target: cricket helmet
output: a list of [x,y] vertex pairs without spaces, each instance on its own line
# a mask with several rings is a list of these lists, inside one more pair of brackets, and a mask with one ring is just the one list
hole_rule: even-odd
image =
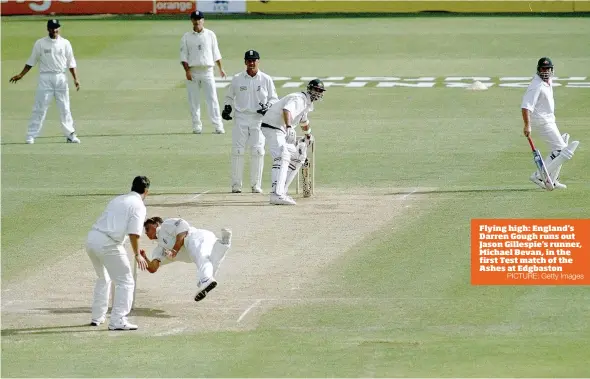
[[327,91],[326,90],[323,82],[319,79],[314,79],[309,82],[307,86],[307,92],[309,93],[311,101],[316,101],[321,100],[323,96],[323,92]]
[[[543,57],[538,60],[537,67],[537,74],[544,80],[548,80],[554,73],[554,67],[552,62],[550,58],[546,57]],[[542,68],[549,68],[549,70],[546,70],[542,72],[541,71]]]

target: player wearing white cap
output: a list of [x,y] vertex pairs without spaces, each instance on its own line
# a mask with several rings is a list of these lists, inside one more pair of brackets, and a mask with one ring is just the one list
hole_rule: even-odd
[[[262,120],[262,130],[273,159],[273,164],[271,173],[272,189],[270,196],[270,203],[278,205],[295,205],[296,203],[287,193],[288,188],[305,158],[307,148],[313,141],[308,115],[314,109],[313,103],[322,99],[325,88],[323,82],[317,78],[308,83],[306,92],[296,92],[285,96],[269,108]],[[297,140],[295,128],[298,124],[306,135],[303,143]]]
[[174,262],[194,263],[197,267],[198,291],[194,298],[197,302],[203,300],[209,292],[217,286],[215,276],[219,267],[231,245],[232,234],[230,230],[225,228],[221,230],[221,239],[217,238],[214,233],[208,230],[194,228],[188,222],[181,218],[172,218],[164,220],[157,216],[147,219],[144,223],[145,232],[150,240],[157,240],[158,245],[151,254],[151,261],[143,250],[139,253],[147,260],[147,270],[151,273],[155,273],[160,266]]
[[[551,151],[544,161],[556,189],[564,189],[568,187],[558,181],[562,165],[573,157],[575,151],[580,141],[573,141],[569,143],[569,133],[561,134],[557,126],[554,112],[555,104],[553,93],[552,78],[554,71],[554,65],[549,57],[541,57],[537,63],[537,71],[523,97],[521,105],[521,111],[524,124],[523,133],[527,138],[531,133],[533,127]],[[545,185],[538,170],[530,176],[530,180],[541,188],[545,189]]]
[[241,193],[244,164],[244,156],[247,143],[251,148],[250,154],[251,158],[250,181],[252,193],[262,193],[261,185],[264,161],[265,147],[265,139],[261,130],[261,119],[271,105],[278,101],[275,85],[271,77],[260,70],[259,66],[260,54],[254,50],[247,50],[244,56],[246,70],[234,75],[225,97],[225,105],[221,117],[226,120],[232,120],[231,113],[233,108],[235,121],[232,136],[231,185],[232,193]]
[[214,65],[218,66],[221,77],[225,78],[226,74],[222,67],[222,57],[219,49],[216,35],[212,30],[204,28],[204,14],[199,11],[193,11],[190,16],[193,26],[193,30],[184,34],[180,44],[180,60],[185,72],[189,104],[192,117],[192,127],[195,134],[202,134],[202,127],[200,107],[200,92],[202,88],[204,94],[209,116],[217,134],[224,134],[225,132],[222,122],[213,69]]
[[61,26],[59,20],[53,19],[47,22],[48,36],[37,40],[34,45],[30,56],[20,74],[13,76],[9,81],[15,83],[22,79],[34,65],[39,64],[39,77],[32,114],[28,127],[26,143],[33,144],[36,137],[40,134],[51,99],[55,98],[59,110],[62,132],[66,138],[66,142],[75,143],[81,143],[76,135],[70,108],[68,79],[65,73],[68,68],[72,76],[76,89],[80,90],[80,84],[76,70],[77,66],[71,43],[59,34]]

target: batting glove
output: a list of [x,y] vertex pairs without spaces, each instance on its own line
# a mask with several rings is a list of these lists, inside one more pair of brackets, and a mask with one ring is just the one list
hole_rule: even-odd
[[296,136],[296,132],[292,127],[288,126],[286,129],[286,142],[290,144],[295,144],[296,142],[297,137]]
[[261,109],[257,110],[257,114],[258,113],[264,116],[268,110],[269,109],[269,105],[267,104],[259,103],[259,104],[261,107]]

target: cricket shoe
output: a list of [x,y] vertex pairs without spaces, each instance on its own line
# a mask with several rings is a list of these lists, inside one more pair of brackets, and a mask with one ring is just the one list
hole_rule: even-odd
[[200,283],[199,284],[199,288],[204,286],[204,289],[197,293],[194,299],[197,303],[198,302],[202,300],[206,297],[207,293],[214,289],[217,285],[217,283],[214,278],[210,278],[205,281],[206,282]]
[[226,228],[222,228],[221,231],[221,244],[226,245],[231,245],[232,236],[232,232],[230,229]]
[[108,328],[109,330],[118,331],[137,330],[139,326],[130,323],[124,318],[120,323],[114,324],[109,324]]
[[216,130],[215,128],[214,134],[225,134],[225,130],[222,128],[217,128]]
[[106,318],[104,316],[98,319],[92,319],[90,323],[90,326],[98,326],[102,324],[106,321]]
[[66,136],[66,142],[69,143],[75,143],[79,144],[81,142],[79,138],[77,137],[75,133],[71,133],[67,138]]
[[252,189],[252,193],[257,193],[262,194],[263,192],[261,188],[257,186],[253,186]]
[[277,205],[296,205],[296,202],[290,197],[286,195],[284,195],[280,196],[274,193],[273,192],[270,196],[270,204]]
[[34,144],[35,139],[33,138],[35,137],[27,137],[25,142],[27,143],[25,144]]
[[232,193],[241,193],[242,191],[241,186],[237,185],[233,185],[232,188]]
[[559,182],[557,181],[558,180],[554,181],[554,188],[557,189],[567,189],[567,185],[564,184]]

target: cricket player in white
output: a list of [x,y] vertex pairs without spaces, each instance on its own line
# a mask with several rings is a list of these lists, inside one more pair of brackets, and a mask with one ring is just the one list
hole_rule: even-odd
[[[286,194],[289,186],[305,159],[307,147],[313,142],[308,116],[309,112],[313,111],[313,103],[322,99],[325,88],[323,82],[317,78],[308,83],[306,92],[297,92],[289,94],[271,106],[263,117],[261,127],[273,159],[273,164],[271,173],[272,189],[270,196],[270,203],[278,205],[296,205],[296,201]],[[304,144],[297,140],[295,128],[298,124],[306,135]]]
[[149,192],[150,182],[146,176],[139,176],[134,178],[130,193],[119,196],[109,202],[106,209],[93,226],[87,237],[86,250],[92,262],[98,277],[94,290],[91,326],[97,326],[105,322],[109,299],[111,279],[116,283],[109,327],[110,330],[136,330],[138,327],[127,320],[127,316],[131,310],[135,283],[133,277],[130,262],[124,244],[129,238],[139,269],[147,270],[147,263],[140,253],[138,243],[147,212],[143,201]]
[[[521,104],[522,117],[524,122],[523,132],[526,138],[531,134],[532,126],[536,130],[540,137],[547,144],[551,151],[544,161],[555,188],[564,189],[568,187],[558,181],[561,168],[564,162],[572,158],[580,141],[569,142],[569,134],[565,133],[561,135],[557,127],[554,111],[555,103],[553,94],[552,79],[554,68],[551,58],[543,57],[537,62],[537,71],[528,87]],[[544,189],[545,185],[538,170],[529,177],[532,182]]]
[[251,148],[251,167],[250,171],[251,187],[253,193],[262,193],[261,187],[265,149],[265,140],[261,130],[261,119],[271,105],[278,101],[275,85],[271,77],[259,70],[259,64],[260,54],[254,50],[248,50],[244,57],[246,70],[239,73],[234,76],[225,96],[225,105],[221,117],[226,120],[232,120],[231,114],[233,105],[235,119],[232,137],[232,159],[231,163],[232,181],[232,193],[241,193],[244,164],[244,157],[247,141]]
[[209,115],[214,126],[216,135],[225,133],[222,121],[215,83],[213,67],[217,64],[221,77],[225,78],[226,74],[222,67],[222,58],[215,33],[209,29],[204,28],[204,14],[199,11],[193,11],[190,16],[193,26],[193,30],[184,34],[180,44],[180,59],[185,72],[189,104],[192,117],[192,127],[195,134],[202,134],[202,124],[200,114],[200,90],[203,89]]
[[209,292],[217,286],[217,282],[214,277],[231,244],[232,232],[224,227],[221,232],[222,238],[218,239],[214,233],[208,230],[193,228],[188,222],[181,218],[172,218],[164,220],[156,216],[145,221],[144,226],[146,234],[150,240],[158,240],[158,245],[151,254],[151,260],[147,258],[144,250],[140,252],[148,263],[147,271],[154,274],[160,266],[174,262],[194,263],[197,267],[198,291],[194,298],[197,302],[203,300]]
[[77,90],[81,89],[77,75],[76,68],[77,67],[71,43],[59,35],[60,22],[54,18],[47,22],[48,36],[40,39],[35,42],[30,56],[20,74],[13,76],[9,81],[15,83],[25,76],[32,67],[39,63],[39,79],[31,118],[29,123],[26,141],[27,144],[33,144],[36,137],[40,134],[51,99],[55,98],[60,114],[61,127],[67,143],[81,143],[75,132],[70,107],[68,79],[65,72],[68,68],[74,81]]

